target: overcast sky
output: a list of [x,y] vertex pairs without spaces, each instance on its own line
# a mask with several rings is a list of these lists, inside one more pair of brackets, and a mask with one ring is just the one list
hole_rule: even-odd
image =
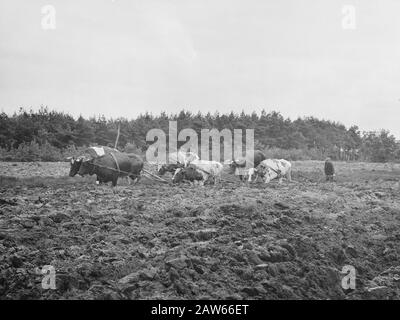
[[[347,125],[358,124],[361,130],[388,129],[400,139],[400,0],[327,1],[315,0],[240,0],[142,0],[45,0],[0,0],[0,109],[10,114],[21,107],[37,109],[41,104],[77,115],[89,116],[100,114],[115,117],[122,116],[130,118],[147,111],[157,114],[161,111],[177,112],[183,108],[193,111],[248,112],[266,110],[279,110],[285,117],[312,116],[341,122]],[[56,10],[56,30],[42,29],[42,6],[52,4]],[[343,29],[343,5],[354,5],[356,12],[356,29]]]

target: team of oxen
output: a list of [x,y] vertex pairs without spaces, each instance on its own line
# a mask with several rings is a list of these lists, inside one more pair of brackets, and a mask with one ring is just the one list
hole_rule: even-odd
[[[198,155],[192,152],[178,151],[169,155],[167,164],[158,165],[157,172],[159,178],[169,171],[172,175],[172,183],[179,183],[185,181],[195,184],[217,184],[221,181],[222,173],[226,168],[229,173],[237,175],[243,181],[254,182],[261,178],[267,183],[276,178],[281,184],[283,177],[291,182],[291,163],[283,159],[266,159],[265,155],[259,150],[255,150],[254,155],[227,161],[223,164],[217,161],[200,160]],[[144,169],[144,163],[141,157],[132,153],[124,153],[109,147],[90,147],[85,155],[78,157],[73,157],[69,158],[71,163],[70,174],[71,178],[77,174],[81,176],[88,175],[96,175],[98,184],[112,182],[112,186],[116,186],[119,177],[127,177],[129,181],[138,182]]]

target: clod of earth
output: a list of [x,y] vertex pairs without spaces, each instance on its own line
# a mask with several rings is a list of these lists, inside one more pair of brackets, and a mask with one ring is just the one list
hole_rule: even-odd
[[[336,170],[340,172],[335,183],[324,183],[320,178],[323,162],[307,161],[293,163],[295,183],[269,184],[258,183],[247,185],[228,175],[220,185],[203,187],[166,185],[145,179],[134,185],[121,184],[116,190],[96,185],[91,178],[65,178],[69,170],[67,162],[32,167],[29,163],[6,164],[15,177],[1,180],[0,221],[0,297],[6,299],[246,299],[400,299],[400,196],[398,187],[400,179],[400,165],[394,165],[394,171],[376,164],[338,163]],[[41,285],[42,274],[33,271],[52,264],[56,271],[56,290],[42,290]],[[342,288],[343,266],[354,266],[356,273],[356,289],[348,290]]]

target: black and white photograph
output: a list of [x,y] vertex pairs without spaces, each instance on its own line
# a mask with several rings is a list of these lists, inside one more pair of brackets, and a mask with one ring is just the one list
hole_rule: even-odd
[[400,300],[400,2],[396,0],[246,0],[0,0],[0,300],[108,300],[151,301],[145,312],[150,316],[177,318],[228,315],[244,318],[252,311],[251,301],[303,300]]

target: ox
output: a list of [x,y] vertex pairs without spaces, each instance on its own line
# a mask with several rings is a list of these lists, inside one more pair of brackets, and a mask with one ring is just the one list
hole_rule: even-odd
[[[69,175],[70,177],[74,177],[78,173],[82,163],[98,157],[102,156],[108,153],[115,152],[113,153],[118,153],[120,152],[116,149],[111,148],[106,146],[99,146],[97,147],[93,146],[88,148],[87,148],[85,152],[85,154],[87,155],[78,157],[79,158],[72,157],[66,158],[71,161],[70,162],[71,165]],[[97,181],[99,181],[98,178]]]
[[255,182],[259,176],[263,178],[265,183],[269,183],[272,179],[278,179],[280,184],[282,182],[282,178],[285,177],[291,182],[291,170],[292,166],[290,162],[286,160],[282,159],[266,159],[261,162],[256,168],[250,168],[248,172],[248,181],[251,182],[255,176]]
[[190,162],[190,166],[194,167],[197,171],[197,172],[201,173],[204,182],[208,181],[212,179],[214,183],[218,183],[221,179],[221,175],[223,170],[223,165],[219,162],[215,161],[201,160],[194,160]]
[[245,171],[245,168],[256,168],[262,161],[266,159],[264,153],[259,150],[254,150],[253,154],[254,156],[252,160],[249,156],[243,157],[229,162],[230,172],[232,174],[238,175],[241,181],[245,180],[244,179],[244,175],[246,175],[242,172]]
[[112,186],[116,186],[118,178],[127,176],[136,181],[138,181],[144,164],[142,159],[138,156],[134,154],[116,153],[109,153],[97,158],[82,162],[78,174],[83,175],[87,174],[91,175],[96,174],[100,183],[112,182]]
[[182,181],[188,181],[195,184],[197,181],[201,184],[205,183],[204,182],[202,173],[193,166],[189,165],[188,167],[178,168],[175,173],[172,180],[173,183],[178,183]]

